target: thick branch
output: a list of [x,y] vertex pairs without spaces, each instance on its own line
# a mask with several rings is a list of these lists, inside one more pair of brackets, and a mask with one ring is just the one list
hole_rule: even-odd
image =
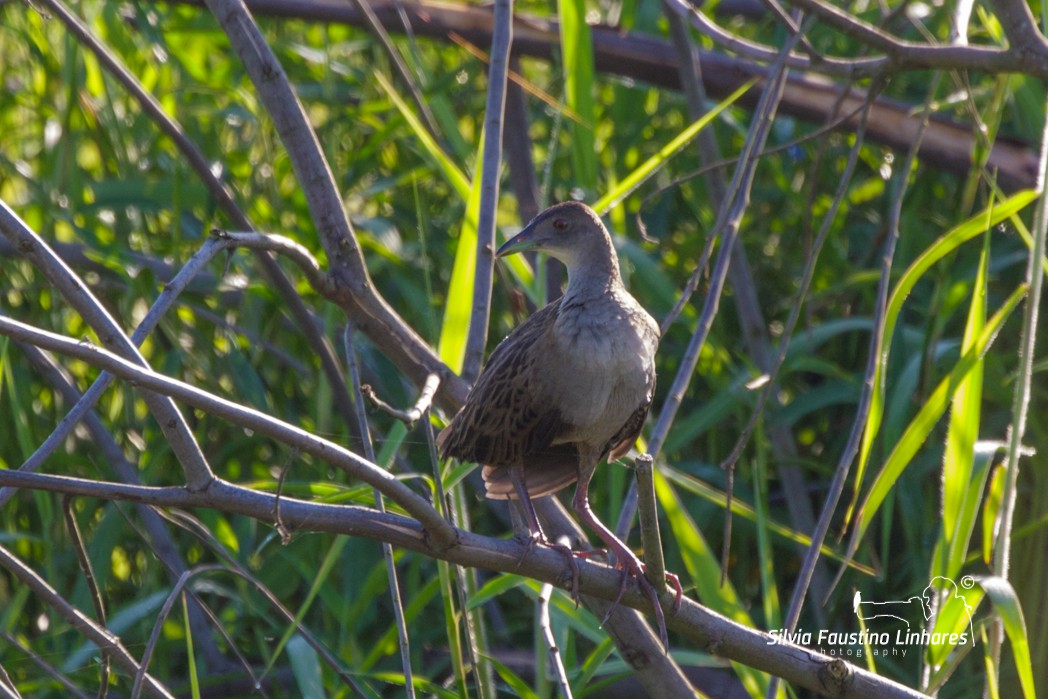
[[[595,66],[599,71],[673,89],[680,89],[677,54],[668,40],[604,25],[591,25]],[[371,5],[382,23],[391,32],[404,32],[397,7],[402,7],[415,34],[445,40],[456,34],[479,46],[490,45],[493,28],[492,8],[482,5],[459,5],[401,0],[377,0]],[[837,102],[846,89],[819,75],[791,73],[781,100],[779,112],[824,125],[832,114],[858,113],[867,95],[854,89],[842,105]],[[963,175],[971,168],[971,153],[975,151],[971,126],[937,117],[931,121],[919,154],[923,162]],[[919,120],[913,117],[913,106],[886,98],[878,98],[870,110],[867,141],[902,150],[910,147]],[[704,85],[711,98],[724,98],[751,78],[758,77],[760,88],[766,83],[767,69],[750,61],[710,51],[699,51]],[[363,25],[365,19],[348,4],[337,0],[250,0],[251,10],[260,14]],[[1004,189],[1012,191],[1035,186],[1038,154],[1023,144],[999,138],[994,144],[986,167],[999,172],[998,182]],[[551,59],[559,47],[558,24],[542,18],[517,13],[514,22],[513,55]],[[926,47],[936,55],[955,60],[954,46]],[[756,89],[741,99],[739,103],[753,107],[761,92]],[[1023,60],[996,69],[1026,71]],[[855,119],[840,124],[842,130],[856,127]],[[1000,51],[983,47],[959,47],[980,51]],[[202,0],[173,0],[196,5]],[[988,70],[986,64],[968,67]]]
[[279,134],[304,192],[314,224],[327,254],[337,292],[327,298],[340,305],[356,326],[376,341],[400,369],[419,385],[433,372],[442,376],[441,396],[451,408],[463,401],[467,390],[465,382],[447,368],[424,341],[401,319],[378,293],[371,280],[358,241],[344,209],[334,178],[303,108],[284,71],[243,4],[234,0],[209,0],[208,4],[237,52]]
[[[775,675],[813,692],[842,699],[922,699],[925,695],[867,671],[810,650],[773,639],[769,634],[742,626],[686,598],[679,614],[667,617],[668,626],[713,655],[734,660]],[[549,548],[531,547],[520,541],[492,538],[457,529],[458,545],[450,548],[433,548],[419,524],[405,517],[354,506],[324,504],[284,497],[280,499],[281,519],[284,524],[306,530],[346,534],[384,542],[464,566],[522,574],[564,588],[571,578],[561,554]],[[205,507],[271,522],[277,496],[254,491],[216,478],[205,492],[193,492],[177,487],[143,487],[13,471],[0,471],[0,484],[179,508]],[[612,601],[618,596],[622,575],[611,567],[580,559],[580,593]],[[623,595],[620,603],[648,614],[653,612],[650,600],[634,583]],[[660,597],[660,603],[669,612],[674,598],[671,592]]]
[[437,546],[448,546],[454,542],[454,530],[429,503],[385,470],[336,444],[260,412],[135,365],[101,348],[38,329],[0,315],[0,333],[51,351],[77,358],[158,394],[181,400],[195,407],[290,445],[329,463],[376,488],[421,522]]

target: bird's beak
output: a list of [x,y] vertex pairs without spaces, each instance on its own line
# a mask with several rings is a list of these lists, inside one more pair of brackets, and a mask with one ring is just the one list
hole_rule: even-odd
[[518,234],[503,244],[496,252],[495,257],[502,257],[534,249],[539,246],[539,242],[535,239],[533,227],[530,223],[522,229]]

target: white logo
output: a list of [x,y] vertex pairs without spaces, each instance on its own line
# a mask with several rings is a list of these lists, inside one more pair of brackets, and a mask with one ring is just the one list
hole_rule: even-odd
[[[932,579],[919,596],[912,596],[905,600],[873,601],[862,600],[861,592],[856,591],[853,601],[853,611],[861,621],[868,622],[879,620],[891,619],[903,622],[909,629],[911,620],[931,621],[936,614],[942,615],[948,612],[952,615],[962,614],[967,622],[968,632],[960,634],[944,634],[922,631],[921,640],[925,643],[949,642],[955,645],[974,644],[974,636],[972,622],[972,609],[960,591],[960,587],[952,579],[942,576],[937,576]],[[974,581],[969,575],[960,581],[964,589],[970,589],[974,585]]]

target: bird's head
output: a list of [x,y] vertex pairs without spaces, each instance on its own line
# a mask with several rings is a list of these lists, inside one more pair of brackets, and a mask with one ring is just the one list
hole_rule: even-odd
[[609,234],[597,214],[589,207],[581,202],[569,201],[550,207],[537,216],[515,236],[502,245],[496,253],[496,258],[527,251],[540,251],[557,258],[570,268],[587,258],[591,258],[597,250],[610,250],[614,253]]

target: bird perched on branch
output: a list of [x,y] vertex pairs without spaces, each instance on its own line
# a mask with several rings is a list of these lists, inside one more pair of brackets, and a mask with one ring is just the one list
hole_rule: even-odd
[[[527,251],[542,251],[565,263],[569,281],[562,297],[536,312],[497,346],[459,413],[437,438],[442,455],[482,464],[487,498],[521,501],[532,537],[529,545],[548,545],[568,555],[577,587],[578,568],[569,548],[551,544],[544,535],[531,499],[551,494],[578,480],[572,506],[581,520],[600,537],[623,572],[622,591],[633,577],[653,601],[664,640],[665,627],[655,588],[643,575],[643,563],[594,513],[589,505],[588,484],[601,460],[624,457],[639,435],[651,404],[655,383],[654,358],[659,339],[659,325],[624,288],[611,237],[596,213],[582,202],[563,202],[544,211],[497,251],[496,257]],[[676,588],[680,602],[680,583],[672,576]]]

